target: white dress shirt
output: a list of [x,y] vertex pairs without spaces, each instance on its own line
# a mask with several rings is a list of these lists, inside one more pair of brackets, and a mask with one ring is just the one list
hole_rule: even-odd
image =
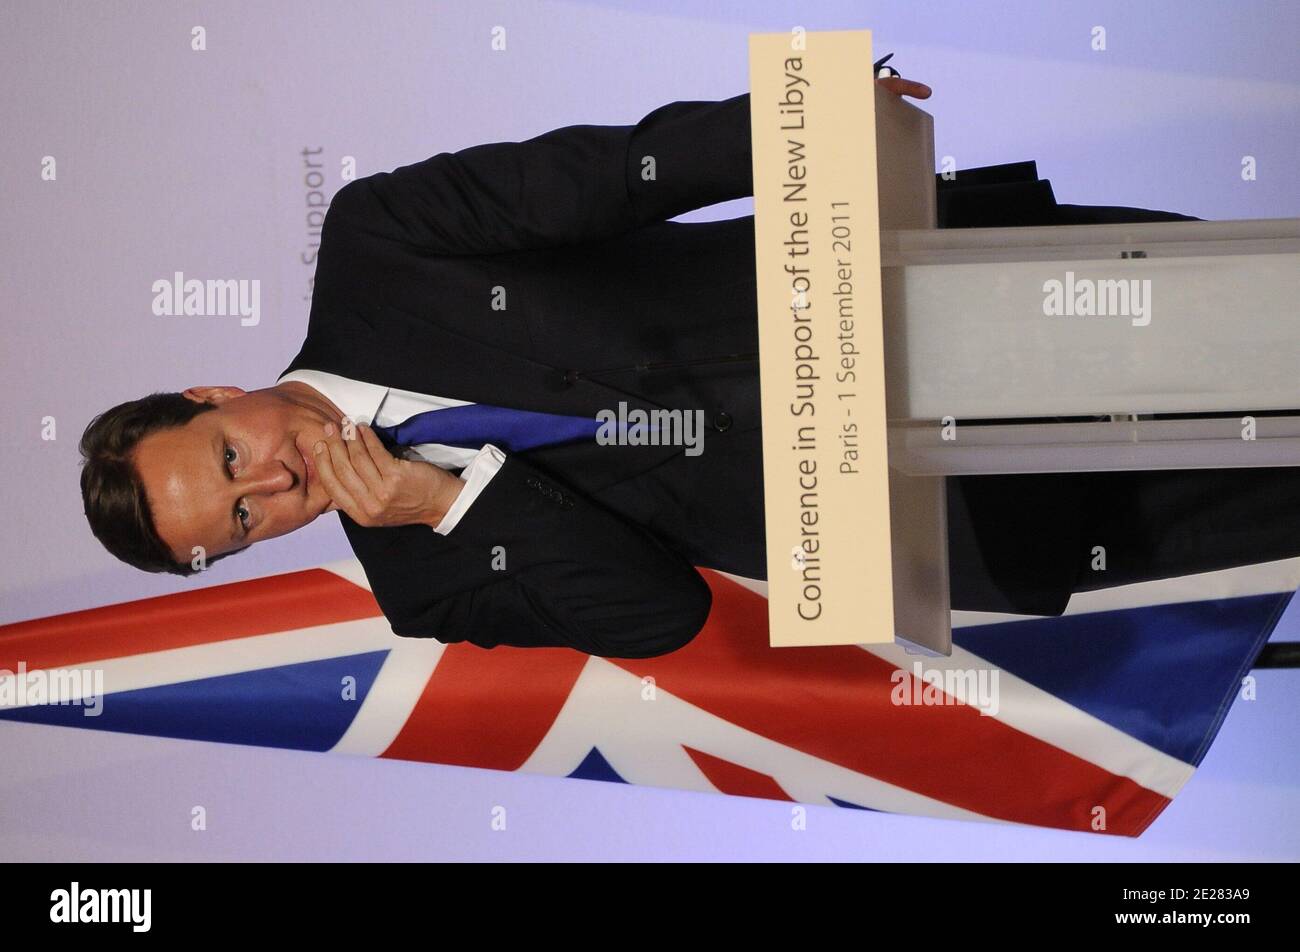
[[[451,407],[469,405],[470,401],[450,399],[368,383],[337,375],[313,370],[299,370],[285,374],[278,382],[296,381],[307,385],[319,392],[355,423],[377,426],[394,426],[419,413]],[[402,448],[404,458],[422,460],[446,469],[462,468],[460,479],[465,483],[457,498],[434,530],[442,535],[449,534],[504,462],[505,453],[489,443],[478,450],[435,443],[424,443]]]

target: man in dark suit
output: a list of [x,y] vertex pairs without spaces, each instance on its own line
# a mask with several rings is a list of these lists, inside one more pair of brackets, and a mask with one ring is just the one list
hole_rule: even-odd
[[[354,181],[336,193],[324,222],[308,330],[301,349],[274,387],[250,393],[231,387],[206,387],[134,401],[100,415],[83,436],[83,495],[93,531],[115,555],[143,569],[184,573],[335,509],[395,634],[483,645],[564,646],[604,656],[647,657],[676,649],[700,631],[710,608],[710,592],[696,565],[765,579],[753,218],[688,224],[668,220],[687,211],[752,194],[748,96],[717,102],[674,102],[630,126],[571,125],[520,143],[489,143]],[[1097,479],[1080,473],[951,479],[953,607],[1057,615],[1083,580],[1084,553],[1100,532],[1121,565],[1106,585],[1297,554],[1296,536],[1238,534],[1229,548],[1182,546],[1162,561],[1149,550],[1165,529],[1158,512],[1128,512],[1126,522],[1090,523],[1103,512]],[[940,197],[946,226],[1051,223],[1067,215],[1025,166],[999,166],[969,177]],[[574,437],[572,425],[621,407],[629,411],[669,411],[703,423],[702,453],[690,454],[678,443]],[[459,414],[488,426],[456,437],[431,435]],[[1247,492],[1277,489],[1283,476],[1275,471]],[[1108,474],[1117,478],[1170,480],[1170,474]],[[1122,209],[1100,214],[1184,217]],[[566,439],[535,436],[568,427]]]

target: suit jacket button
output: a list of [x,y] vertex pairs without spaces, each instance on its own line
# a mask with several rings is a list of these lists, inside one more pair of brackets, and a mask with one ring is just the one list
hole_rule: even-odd
[[720,432],[725,431],[731,427],[732,423],[732,418],[727,412],[719,412],[715,415],[714,422],[715,428]]

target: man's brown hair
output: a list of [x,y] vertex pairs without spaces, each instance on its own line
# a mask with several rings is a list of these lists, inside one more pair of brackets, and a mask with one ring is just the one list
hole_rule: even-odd
[[[189,576],[197,572],[189,563],[177,562],[157,532],[143,485],[132,457],[140,440],[151,433],[184,425],[199,414],[214,409],[216,405],[194,401],[176,392],[159,392],[115,406],[92,419],[78,444],[82,458],[80,481],[85,513],[93,534],[113,556],[141,570]],[[215,556],[207,559],[208,565],[225,556]]]

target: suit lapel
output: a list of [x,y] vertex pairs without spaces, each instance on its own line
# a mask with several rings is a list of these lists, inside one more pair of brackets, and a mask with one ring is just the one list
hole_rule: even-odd
[[[289,369],[311,368],[385,386],[478,403],[542,412],[593,417],[601,410],[618,412],[620,400],[631,410],[667,409],[661,404],[602,382],[584,378],[566,382],[565,369],[538,362],[384,305],[375,324],[358,316],[353,319],[332,316],[326,321],[314,320],[303,348]],[[526,451],[527,459],[566,477],[584,491],[593,492],[647,470],[682,450],[679,446],[605,446],[585,441]],[[319,333],[325,326],[331,330],[327,336]]]

